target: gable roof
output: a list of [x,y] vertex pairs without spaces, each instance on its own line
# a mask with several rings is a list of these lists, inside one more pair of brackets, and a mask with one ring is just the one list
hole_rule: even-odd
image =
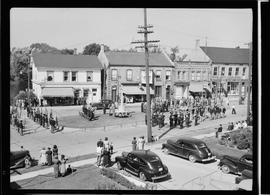
[[[110,52],[105,52],[105,54],[109,62],[109,65],[118,65],[135,66],[144,66],[145,64],[145,53],[143,52],[120,52],[108,51]],[[166,56],[162,53],[149,53],[149,66],[166,66],[170,67],[174,66]]]
[[212,61],[214,63],[220,63],[239,64],[248,64],[249,62],[249,49],[231,48],[212,47],[201,47],[201,48]]
[[102,66],[100,62],[97,57],[98,56],[92,55],[66,55],[60,54],[42,53],[37,53],[33,54],[33,60],[35,64],[36,67],[55,68],[95,68],[102,69]]

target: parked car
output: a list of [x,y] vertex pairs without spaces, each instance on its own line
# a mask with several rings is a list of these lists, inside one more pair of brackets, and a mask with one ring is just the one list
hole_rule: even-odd
[[174,137],[176,138],[168,139],[167,142],[162,144],[162,149],[165,153],[169,154],[173,154],[182,157],[189,159],[192,162],[200,161],[203,162],[214,160],[216,157],[212,154],[210,150],[204,142],[198,139],[187,137]]
[[221,159],[219,164],[218,165],[221,170],[225,173],[233,173],[238,174],[244,170],[246,169],[248,170],[252,170],[253,166],[253,161],[252,154],[244,154],[241,158],[231,157],[233,156],[224,155]]
[[119,170],[123,169],[137,176],[142,180],[145,181],[147,180],[154,181],[158,179],[165,178],[170,175],[167,166],[163,164],[160,158],[153,152],[149,150],[138,150],[136,151],[128,152],[124,152],[123,151],[122,156],[118,156],[115,158],[117,163],[117,166]]
[[235,179],[235,183],[238,184],[243,180],[248,179],[252,179],[253,177],[253,171],[251,170],[245,170],[247,169],[243,170],[241,173],[241,176],[236,177]]
[[31,159],[30,152],[27,150],[23,150],[21,151],[11,151],[10,154],[10,169],[16,169],[22,167],[28,168],[31,167],[32,163],[32,157]]
[[107,109],[109,109],[109,105],[114,102],[112,100],[104,99],[105,100],[101,100],[101,101],[97,103],[93,103],[92,106],[92,107],[96,107],[98,109],[103,109],[103,105],[105,102],[106,108]]

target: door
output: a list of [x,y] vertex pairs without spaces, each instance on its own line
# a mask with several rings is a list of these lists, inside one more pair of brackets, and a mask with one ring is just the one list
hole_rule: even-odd
[[177,144],[177,151],[176,151],[179,156],[183,156],[183,151],[184,153],[183,149],[184,143],[182,141],[178,141]]
[[133,154],[128,154],[127,159],[127,167],[125,168],[129,169],[127,170],[134,174],[137,174],[136,167],[138,170],[138,158]]
[[116,102],[116,89],[112,89],[112,101]]
[[194,149],[195,149],[192,144],[184,142],[183,145],[183,156],[187,158],[189,157],[189,155],[194,153],[193,150]]

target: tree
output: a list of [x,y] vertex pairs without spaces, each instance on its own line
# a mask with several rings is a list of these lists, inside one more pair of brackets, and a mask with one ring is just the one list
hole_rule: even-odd
[[156,53],[161,53],[162,51],[163,50],[159,47],[155,47],[151,49],[151,52]]
[[[96,43],[93,43],[86,45],[83,50],[83,53],[81,54],[86,55],[96,55],[96,57],[99,53],[101,48],[101,45]],[[106,45],[104,45],[104,51],[110,51],[110,48]]]
[[74,50],[72,49],[68,49],[66,48],[61,50],[61,54],[65,54],[72,55],[74,54]]
[[176,45],[175,47],[171,48],[171,52],[172,52],[170,55],[170,59],[173,61],[177,60],[176,59],[176,53],[180,52],[179,51],[179,49]]
[[30,45],[30,49],[35,49],[36,52],[43,53],[48,53],[61,54],[61,50],[58,49],[49,45],[46,43],[34,43]]

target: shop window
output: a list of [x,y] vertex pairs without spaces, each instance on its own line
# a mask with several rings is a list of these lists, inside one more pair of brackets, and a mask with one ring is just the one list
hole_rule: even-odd
[[217,74],[217,67],[214,67],[214,70],[213,75],[216,76]]
[[72,72],[72,81],[75,82],[77,81],[77,72]]
[[89,93],[89,89],[84,89],[83,93],[83,97],[88,97]]
[[47,81],[53,81],[54,76],[54,72],[52,71],[47,71]]
[[239,72],[239,67],[237,67],[235,71],[235,76],[238,76]]
[[93,71],[87,71],[87,82],[93,81]]
[[232,67],[229,67],[228,76],[231,76],[232,74]]
[[227,86],[228,92],[228,94],[233,95],[238,95],[239,93],[239,83],[237,82],[228,82]]
[[166,73],[166,81],[172,80],[171,79],[171,71],[167,70]]
[[158,70],[156,72],[156,80],[159,81],[161,80],[161,72],[162,71]]
[[111,76],[113,81],[116,81],[117,79],[117,70],[116,69],[112,69]]
[[63,74],[63,81],[65,82],[69,81],[69,72],[68,71],[64,71]]
[[126,74],[127,81],[132,81],[133,74],[132,70],[128,70],[127,69]]
[[221,72],[221,76],[224,76],[225,74],[225,67],[222,67]]

